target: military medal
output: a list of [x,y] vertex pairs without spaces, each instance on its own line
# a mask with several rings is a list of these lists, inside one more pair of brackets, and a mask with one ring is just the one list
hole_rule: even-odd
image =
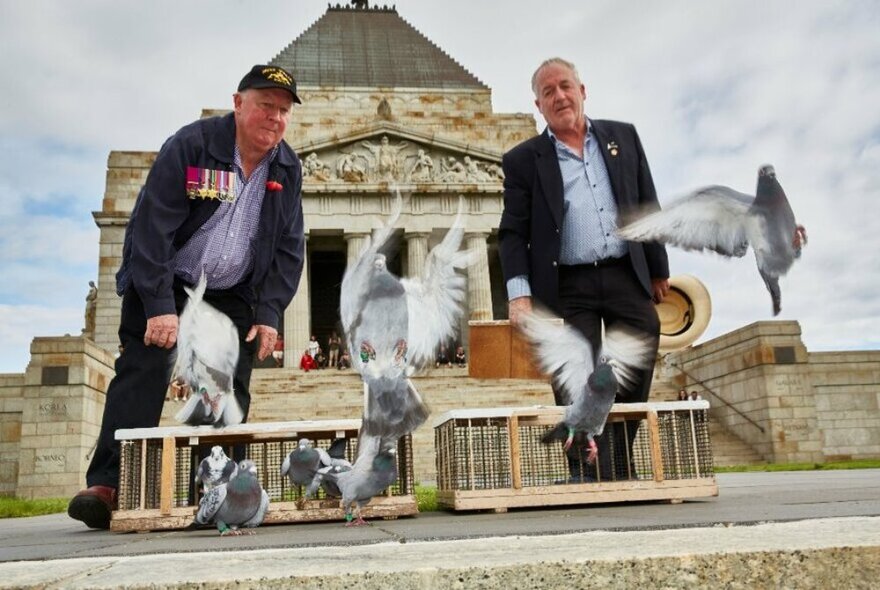
[[616,157],[618,154],[618,145],[613,141],[612,141],[607,144],[607,148],[609,152],[612,157]]
[[234,202],[236,198],[235,185],[235,173],[232,171],[207,169],[188,166],[186,176],[186,194],[189,199],[216,199],[222,202]]

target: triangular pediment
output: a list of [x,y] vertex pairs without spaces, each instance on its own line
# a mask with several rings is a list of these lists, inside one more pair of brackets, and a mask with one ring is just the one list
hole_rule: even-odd
[[500,185],[503,178],[500,165],[501,157],[500,153],[440,137],[410,130],[392,122],[384,121],[351,131],[344,136],[336,135],[299,145],[292,145],[303,161],[305,183],[342,183],[463,184]]

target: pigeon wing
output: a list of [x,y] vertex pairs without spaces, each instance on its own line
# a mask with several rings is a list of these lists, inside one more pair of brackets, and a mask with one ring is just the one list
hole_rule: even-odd
[[594,364],[592,347],[584,337],[570,326],[562,325],[548,317],[532,313],[523,315],[520,328],[533,346],[535,359],[543,372],[552,375],[554,385],[561,390],[571,403],[575,403],[583,395],[589,376],[592,372]]
[[227,494],[226,484],[224,484],[213,488],[206,493],[201,499],[199,505],[199,509],[196,515],[196,522],[202,524],[207,524],[211,523],[225,502]]
[[370,280],[374,270],[373,262],[380,249],[391,236],[395,224],[400,215],[402,207],[402,198],[398,190],[391,215],[382,227],[373,234],[372,239],[368,238],[367,243],[354,262],[346,268],[342,281],[340,295],[340,320],[348,342],[348,348],[351,354],[353,368],[361,372],[363,368],[358,352],[359,348],[353,345],[353,334],[359,322],[359,316],[369,292]]
[[269,496],[265,490],[261,489],[260,502],[256,511],[251,518],[242,523],[241,527],[253,528],[259,526],[264,520],[269,507]]
[[407,359],[409,365],[417,371],[422,370],[434,363],[436,350],[439,343],[447,341],[453,337],[457,329],[466,295],[466,278],[457,270],[467,268],[474,260],[473,253],[459,250],[464,234],[463,203],[462,199],[454,222],[441,242],[427,256],[422,277],[415,279],[401,279],[405,290],[409,320],[408,324]]
[[673,245],[686,250],[710,250],[728,257],[743,257],[748,245],[748,235],[747,228],[749,208],[754,198],[724,186],[708,186],[682,197],[663,209],[649,213],[617,230],[617,234],[624,239],[639,242],[656,242]]
[[622,324],[618,323],[606,329],[605,335],[600,356],[607,358],[617,380],[624,388],[631,389],[638,379],[640,372],[652,367],[655,359],[653,354],[656,337]]

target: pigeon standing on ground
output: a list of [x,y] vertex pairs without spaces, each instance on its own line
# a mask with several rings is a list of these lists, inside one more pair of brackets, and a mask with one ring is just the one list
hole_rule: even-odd
[[286,475],[293,485],[306,487],[305,498],[311,498],[322,484],[323,473],[327,473],[327,468],[338,467],[342,469],[349,468],[352,466],[344,457],[348,439],[341,438],[334,441],[327,450],[315,447],[310,439],[301,437],[297,447],[283,461],[280,472],[282,476]]
[[601,435],[619,388],[629,389],[636,383],[638,372],[653,365],[653,339],[649,334],[634,331],[631,327],[617,323],[607,328],[602,349],[594,366],[592,347],[582,335],[571,327],[551,322],[534,314],[526,314],[521,321],[522,330],[535,347],[536,359],[542,370],[553,376],[554,385],[563,392],[570,402],[566,407],[563,420],[544,435],[541,442],[548,443],[563,439],[566,452],[571,446],[576,433],[583,432],[588,440],[588,462],[595,462],[598,452],[594,437]]
[[778,181],[773,166],[765,165],[759,169],[756,196],[744,194],[724,186],[709,186],[688,194],[660,211],[652,212],[616,231],[624,239],[642,242],[654,241],[677,246],[686,250],[710,250],[728,257],[743,257],[750,244],[755,253],[759,273],[771,295],[774,316],[781,311],[781,293],[778,279],[789,271],[807,241],[805,228],[797,223],[784,191]]
[[240,463],[228,482],[212,489],[202,497],[195,521],[200,524],[215,524],[222,535],[241,535],[243,528],[255,528],[263,522],[269,505],[269,498],[267,493],[262,487],[257,477],[257,470],[253,461],[245,460]]
[[341,493],[342,499],[342,506],[346,513],[346,526],[360,526],[368,523],[362,517],[361,510],[375,496],[396,482],[398,477],[396,439],[392,440],[366,435],[362,431],[359,436],[358,458],[351,470],[336,474],[326,474],[326,478],[335,481]]
[[187,383],[192,394],[182,409],[174,417],[183,424],[198,425],[212,424],[217,427],[238,424],[243,420],[243,413],[233,393],[233,380],[239,356],[239,334],[230,318],[203,300],[206,287],[206,278],[203,274],[195,289],[185,287],[189,300],[180,316],[175,366],[172,372],[172,380]]
[[227,456],[221,446],[217,445],[212,447],[210,455],[202,460],[200,463],[195,476],[195,484],[198,486],[201,482],[203,491],[205,494],[215,487],[228,482],[230,478],[236,469],[236,463]]
[[468,266],[473,257],[469,252],[459,250],[464,232],[461,203],[455,221],[440,244],[428,254],[423,275],[419,278],[401,279],[388,272],[385,256],[378,251],[388,240],[401,211],[402,200],[398,192],[392,215],[361,253],[356,262],[347,268],[342,281],[340,304],[340,315],[355,369],[360,373],[366,386],[362,432],[392,441],[413,431],[427,419],[429,411],[408,376],[432,365],[437,347],[455,335],[466,294],[466,279],[458,270]]

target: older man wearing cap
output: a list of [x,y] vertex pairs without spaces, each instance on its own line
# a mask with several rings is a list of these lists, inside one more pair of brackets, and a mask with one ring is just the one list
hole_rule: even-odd
[[254,356],[263,361],[273,351],[283,313],[295,293],[303,267],[304,237],[301,196],[302,170],[298,157],[283,139],[293,103],[300,103],[293,76],[277,66],[256,65],[243,77],[234,96],[234,112],[224,116],[202,119],[180,129],[162,147],[139,194],[126,229],[122,264],[117,276],[117,293],[123,297],[119,334],[122,352],[116,362],[116,375],[109,385],[100,435],[87,474],[87,487],[71,500],[67,514],[93,528],[109,528],[110,512],[116,508],[120,458],[114,434],[118,428],[154,427],[159,423],[178,331],[178,316],[186,300],[183,286],[195,284],[204,272],[208,278],[205,300],[229,316],[239,330],[240,354],[234,382],[235,395],[246,416],[251,398],[248,390]]

